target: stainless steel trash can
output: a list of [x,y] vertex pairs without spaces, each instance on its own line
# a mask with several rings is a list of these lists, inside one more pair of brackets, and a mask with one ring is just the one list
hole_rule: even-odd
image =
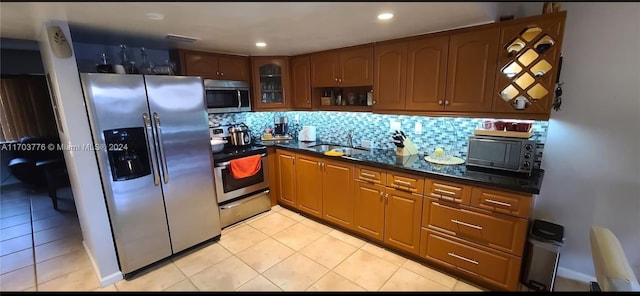
[[538,291],[553,291],[560,253],[560,250],[564,242],[564,227],[544,220],[534,220],[531,226],[524,254],[525,262],[523,269],[521,280],[522,284],[531,289]]

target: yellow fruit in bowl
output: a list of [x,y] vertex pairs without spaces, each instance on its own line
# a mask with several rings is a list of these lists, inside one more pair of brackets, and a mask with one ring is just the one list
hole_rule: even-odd
[[434,155],[437,157],[442,157],[444,154],[444,150],[441,148],[436,148],[434,152]]

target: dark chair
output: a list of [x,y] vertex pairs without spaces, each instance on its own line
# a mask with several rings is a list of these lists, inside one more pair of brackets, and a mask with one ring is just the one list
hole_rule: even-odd
[[[28,144],[21,147],[15,147],[23,149],[14,149],[12,157],[8,165],[12,173],[16,178],[30,186],[37,188],[46,187],[49,196],[51,197],[54,209],[58,210],[57,195],[57,189],[70,184],[62,150],[58,149],[60,142],[58,137],[25,137],[19,140],[19,144]],[[49,145],[54,144],[55,149],[49,149],[53,146]]]

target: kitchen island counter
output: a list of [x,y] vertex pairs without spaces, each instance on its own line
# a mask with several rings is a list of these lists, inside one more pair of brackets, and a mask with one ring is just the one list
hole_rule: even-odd
[[431,163],[425,160],[423,154],[402,157],[396,156],[395,150],[371,149],[366,153],[355,154],[348,156],[328,156],[314,150],[310,147],[321,144],[331,144],[333,143],[310,142],[300,142],[292,140],[280,140],[276,141],[255,142],[259,144],[306,154],[358,164],[420,175],[429,178],[462,183],[470,185],[485,186],[522,193],[533,194],[539,194],[545,170],[540,169],[534,170],[530,176],[516,173],[504,173],[486,169],[468,167],[464,164],[458,165],[442,165]]

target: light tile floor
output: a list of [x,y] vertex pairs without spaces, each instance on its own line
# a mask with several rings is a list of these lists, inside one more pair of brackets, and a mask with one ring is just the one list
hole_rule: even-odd
[[[487,291],[482,288],[340,231],[278,206],[269,211],[224,229],[220,241],[176,257],[131,280],[123,280],[106,287],[100,287],[97,276],[82,245],[82,237],[70,189],[60,190],[60,211],[55,211],[45,192],[33,192],[20,186],[11,185],[0,190],[0,246],[1,260],[0,291],[382,291]],[[575,282],[558,279],[556,290],[577,290],[588,291],[588,286]]]

